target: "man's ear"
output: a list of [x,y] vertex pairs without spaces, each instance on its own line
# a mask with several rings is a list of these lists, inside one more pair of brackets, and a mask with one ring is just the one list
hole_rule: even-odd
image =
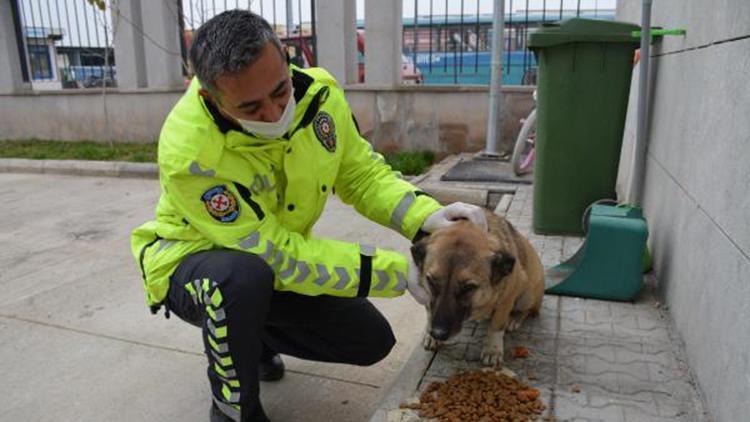
[[412,259],[421,272],[422,271],[425,257],[426,255],[427,243],[429,237],[425,236],[411,246],[410,251],[411,251]]
[[491,263],[492,271],[492,275],[491,280],[495,283],[497,283],[512,272],[515,264],[516,259],[511,255],[500,252],[497,252],[493,255]]

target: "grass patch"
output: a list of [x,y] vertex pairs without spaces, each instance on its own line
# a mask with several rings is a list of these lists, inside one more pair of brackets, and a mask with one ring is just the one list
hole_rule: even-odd
[[386,162],[395,170],[399,171],[405,175],[418,175],[424,173],[429,166],[434,162],[435,156],[433,152],[429,151],[421,151],[417,152],[401,152],[384,154]]
[[78,142],[31,140],[16,141],[0,140],[0,157],[8,158],[74,160],[120,161],[135,162],[156,162],[157,154],[157,143],[142,144],[138,143],[115,143],[113,147],[105,143],[91,142]]

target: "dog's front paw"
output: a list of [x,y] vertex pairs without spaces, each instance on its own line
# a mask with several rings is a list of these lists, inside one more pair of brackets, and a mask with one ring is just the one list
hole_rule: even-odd
[[485,366],[498,367],[502,365],[503,361],[503,349],[499,350],[492,348],[485,347],[482,351],[480,357],[483,365]]
[[506,330],[508,332],[513,332],[518,330],[521,326],[523,321],[519,319],[515,318],[512,318],[509,322],[507,327]]
[[498,367],[503,363],[504,340],[504,330],[495,331],[489,330],[485,344],[480,356],[483,365],[488,366]]
[[423,342],[422,342],[424,349],[428,350],[433,351],[437,350],[441,343],[437,340],[432,337],[429,333],[425,333],[423,338]]
[[519,330],[526,319],[529,313],[528,311],[522,311],[518,312],[514,312],[511,316],[505,331],[512,332]]

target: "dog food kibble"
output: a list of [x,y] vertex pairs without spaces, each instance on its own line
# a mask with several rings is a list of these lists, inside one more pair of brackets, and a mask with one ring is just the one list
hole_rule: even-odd
[[523,358],[528,357],[530,352],[529,351],[526,347],[522,346],[518,346],[513,349],[512,354],[514,358]]
[[434,382],[428,385],[421,395],[418,403],[404,403],[400,407],[418,410],[420,418],[433,418],[440,422],[466,422],[521,421],[536,420],[545,408],[539,399],[540,391],[506,375],[496,372],[475,371],[458,373],[444,382]]
[[533,389],[522,390],[517,392],[517,396],[520,401],[523,402],[528,402],[536,400],[539,396],[540,394],[539,390],[535,389],[531,388]]

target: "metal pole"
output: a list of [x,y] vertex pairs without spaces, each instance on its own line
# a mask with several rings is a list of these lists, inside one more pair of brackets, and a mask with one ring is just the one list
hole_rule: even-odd
[[492,52],[491,61],[491,76],[489,96],[489,109],[487,123],[486,148],[480,155],[489,158],[498,158],[499,154],[497,149],[498,139],[501,134],[502,124],[502,105],[503,101],[501,89],[502,83],[501,79],[502,75],[502,55],[504,28],[504,0],[494,0],[493,19]]
[[510,6],[509,10],[508,21],[509,35],[507,49],[507,56],[506,60],[507,64],[506,73],[510,74],[512,64],[511,57],[511,50],[516,50],[518,45],[514,46],[514,39],[517,39],[518,33],[518,27],[514,31],[513,22],[513,0],[510,0]]
[[293,0],[286,0],[286,36],[288,39],[291,38],[293,30]]
[[414,0],[414,17],[412,33],[412,57],[413,64],[416,70],[417,63],[418,35],[418,0]]
[[311,34],[313,46],[313,59],[314,63],[311,63],[311,66],[317,66],[318,61],[317,46],[317,42],[316,27],[317,23],[316,18],[316,4],[315,0],[311,0]]
[[640,206],[642,199],[642,193],[645,173],[646,147],[646,129],[648,89],[650,44],[651,40],[651,12],[652,0],[642,0],[641,35],[638,97],[637,122],[636,136],[634,150],[634,159],[631,177],[631,181],[628,198],[628,203],[634,206]]
[[460,33],[459,39],[460,45],[460,58],[459,73],[463,73],[464,49],[465,36],[464,29],[464,0],[461,0],[461,9],[459,33]]
[[[450,37],[450,33],[448,25],[448,0],[445,0],[445,10],[443,31],[444,35],[443,49],[444,53],[443,55],[444,69],[444,73],[447,73],[447,64],[448,46],[448,42]],[[455,66],[455,58],[454,60],[454,68]]]
[[473,73],[478,74],[478,58],[480,38],[479,33],[480,35],[480,4],[479,0],[477,0],[476,11],[475,37],[474,49],[475,55],[475,69]]
[[430,44],[429,53],[429,73],[432,74],[432,63],[433,41],[433,1],[435,0],[430,0],[429,26],[429,46]]

